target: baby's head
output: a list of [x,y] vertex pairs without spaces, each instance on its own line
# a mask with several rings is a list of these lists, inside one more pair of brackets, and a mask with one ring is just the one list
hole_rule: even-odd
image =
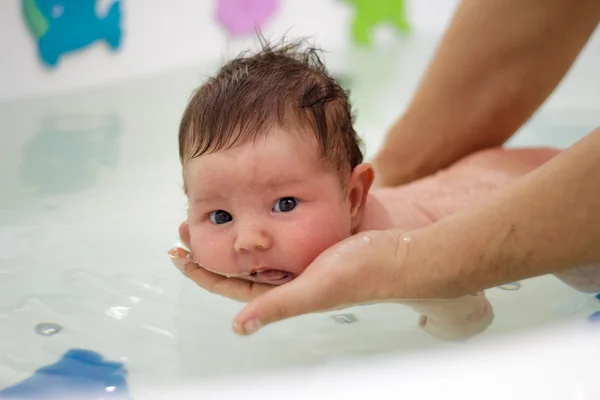
[[240,56],[222,67],[217,74],[198,89],[187,106],[180,125],[179,146],[185,189],[189,205],[188,218],[191,240],[191,251],[196,262],[208,270],[224,275],[240,277],[259,282],[280,284],[295,278],[324,250],[354,233],[360,224],[367,195],[373,180],[373,169],[364,163],[360,140],[354,130],[348,95],[328,73],[314,49],[302,50],[301,44],[281,45],[275,48],[263,43],[263,49],[257,54]]

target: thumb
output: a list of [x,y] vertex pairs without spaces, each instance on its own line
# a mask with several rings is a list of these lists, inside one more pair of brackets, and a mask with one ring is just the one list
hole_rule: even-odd
[[309,313],[327,311],[332,309],[386,298],[385,287],[389,285],[394,272],[388,268],[393,263],[394,257],[388,257],[397,248],[398,236],[386,231],[378,231],[351,237],[329,248],[315,259],[302,274],[292,281],[260,295],[247,305],[236,317],[233,324],[233,331],[242,335],[252,334],[265,325],[285,319]]
[[259,296],[249,303],[236,317],[233,324],[233,329],[235,333],[242,335],[250,335],[254,333],[264,326],[271,323],[312,312],[320,311],[324,311],[328,308],[323,305],[323,296],[318,294],[327,293],[330,289],[324,288],[322,284],[317,288],[313,273],[308,275],[301,275],[292,281],[281,286],[276,287]]

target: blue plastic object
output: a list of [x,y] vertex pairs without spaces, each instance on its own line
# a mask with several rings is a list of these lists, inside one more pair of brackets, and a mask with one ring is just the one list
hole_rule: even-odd
[[37,41],[39,56],[48,67],[54,68],[63,54],[86,48],[98,40],[102,39],[108,44],[110,48],[115,50],[119,48],[121,43],[121,0],[117,0],[112,4],[106,17],[100,19],[96,13],[96,0],[22,0],[22,12],[29,29]]
[[0,391],[0,399],[57,399],[61,398],[94,399],[129,399],[128,390],[126,379],[127,371],[122,363],[106,361],[101,355],[93,351],[78,349],[71,349],[56,363],[38,369],[32,376],[17,384]]
[[600,293],[595,296],[596,300],[600,301]]

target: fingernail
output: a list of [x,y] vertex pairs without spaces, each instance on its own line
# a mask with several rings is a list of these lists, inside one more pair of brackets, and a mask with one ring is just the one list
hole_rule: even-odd
[[183,272],[185,268],[185,264],[187,263],[187,258],[185,254],[181,254],[185,252],[185,251],[181,249],[177,248],[174,248],[169,250],[168,254],[173,264],[179,271]]
[[241,334],[250,335],[256,332],[263,326],[259,319],[258,318],[254,318],[249,320],[244,323],[242,329],[240,329],[240,325],[236,323],[234,323],[234,329],[237,333]]
[[179,253],[180,249],[176,248],[171,248],[168,252],[169,257],[173,259],[175,258],[179,258]]
[[253,318],[245,323],[244,326],[245,333],[249,335],[254,333],[259,330],[262,326],[262,324],[258,318]]

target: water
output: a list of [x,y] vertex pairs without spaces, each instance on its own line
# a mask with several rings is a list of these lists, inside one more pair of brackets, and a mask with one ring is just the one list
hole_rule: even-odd
[[[69,348],[85,348],[96,351],[111,360],[124,362],[129,370],[132,393],[143,386],[165,382],[271,371],[284,367],[313,366],[389,352],[405,353],[458,345],[442,343],[420,332],[416,327],[418,316],[408,308],[389,304],[348,309],[323,315],[307,315],[269,326],[253,337],[241,338],[230,332],[232,318],[243,305],[202,291],[173,268],[165,252],[177,241],[177,226],[186,213],[177,150],[177,125],[189,96],[208,66],[153,78],[57,96],[0,104],[0,155],[2,195],[0,201],[0,388],[24,379],[34,370],[57,360]],[[414,39],[375,51],[365,60],[365,51],[345,51],[327,56],[333,70],[346,76],[358,114],[357,129],[365,138],[370,156],[377,150],[386,129],[406,105],[436,42]],[[600,55],[593,46],[542,110],[522,130],[509,145],[543,145],[568,146],[600,124]],[[490,289],[488,295],[498,317],[488,332],[476,341],[570,319],[585,320],[600,308],[593,296],[578,293],[550,276],[520,282],[519,290]],[[51,337],[38,334],[39,323],[54,323]]]

